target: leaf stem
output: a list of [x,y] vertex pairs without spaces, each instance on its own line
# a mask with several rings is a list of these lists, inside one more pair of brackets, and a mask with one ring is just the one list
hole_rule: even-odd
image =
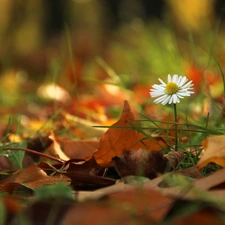
[[176,104],[173,104],[174,108],[174,118],[175,124],[174,122],[175,126],[175,151],[179,150],[178,149],[178,124],[177,113],[177,109]]
[[3,148],[3,150],[19,150],[34,154],[50,159],[60,163],[63,163],[64,161],[60,159],[49,155],[44,153],[35,151],[30,149],[17,147],[5,147],[7,148]]

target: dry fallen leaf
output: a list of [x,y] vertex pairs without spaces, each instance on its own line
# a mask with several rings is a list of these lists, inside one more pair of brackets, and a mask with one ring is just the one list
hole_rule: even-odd
[[58,225],[62,224],[61,222],[64,217],[65,214],[74,203],[71,199],[65,198],[49,198],[51,199],[39,200],[41,201],[36,201],[32,204],[29,205],[29,207],[26,207],[13,217],[11,219],[11,223],[7,223],[7,224],[16,225],[24,224],[25,223],[21,222],[21,218],[26,218],[22,221],[29,221],[29,223],[27,224],[38,225],[51,224]]
[[163,155],[162,151],[157,151],[153,150],[149,152],[148,150],[144,149],[138,149],[140,150],[133,151],[125,150],[121,156],[117,156],[112,159],[114,165],[118,173],[121,177],[132,175],[139,175],[147,177],[151,179],[152,179],[166,172],[169,172],[175,168],[180,162],[183,158],[184,152],[182,151],[171,151],[170,153]]
[[222,186],[222,184],[225,184],[225,175],[224,177],[225,172],[225,168],[223,168],[206,177],[202,177],[202,178],[197,180],[194,182],[193,183],[194,187],[195,187],[202,190],[206,191],[207,190],[214,189],[219,186]]
[[27,188],[34,189],[41,186],[48,184],[55,184],[61,182],[63,182],[69,185],[70,183],[70,178],[66,176],[61,174],[54,176],[48,176],[46,172],[36,165],[31,165],[31,166],[23,170],[16,175],[12,176],[12,179],[8,182],[4,183],[1,187],[0,190],[10,193],[14,191],[14,189],[19,188],[23,186]]
[[[224,223],[224,212],[218,210],[213,208],[206,205],[201,208],[193,212],[189,213],[185,213],[184,215],[179,215],[182,214],[182,210],[184,211],[184,209],[180,209],[181,210],[180,214],[178,210],[178,212],[179,216],[175,216],[170,223],[170,224],[183,225],[191,225],[189,224],[198,225],[223,225]],[[188,206],[188,203],[184,202],[183,204],[181,203],[183,205],[186,203]],[[191,207],[191,204],[189,204],[190,206],[188,207]]]
[[80,159],[87,160],[91,158],[93,154],[96,150],[100,142],[96,139],[78,140],[73,140],[66,138],[61,138],[56,136],[52,130],[50,138],[53,140],[53,145],[52,145],[50,150],[55,154],[59,156],[59,158],[63,160],[76,159]]
[[86,161],[73,160],[73,159],[66,162],[64,164],[60,163],[53,165],[49,165],[51,164],[41,162],[38,166],[49,174],[53,172],[58,172],[56,173],[60,175],[64,175],[67,177],[71,179],[71,181],[70,185],[76,190],[93,190],[104,187],[109,186],[115,183],[116,181],[115,179],[109,178],[103,176],[105,172],[105,168],[104,168],[100,166],[96,163],[94,158],[92,157],[90,160]]
[[99,141],[97,140],[73,140],[69,141],[62,141],[60,142],[63,147],[65,154],[71,159],[86,159],[84,160],[90,159],[92,155],[96,150],[99,144]]
[[146,139],[144,135],[136,130],[132,129],[132,126],[128,123],[134,121],[134,116],[127,101],[124,101],[124,108],[121,116],[119,120],[110,127],[102,137],[101,135],[99,146],[97,150],[94,154],[97,163],[103,166],[112,166],[112,161],[111,163],[113,157],[121,155],[125,150],[137,150],[143,148],[150,150],[148,151],[155,150],[161,150],[166,145],[163,139],[159,137],[154,138],[150,139]]
[[144,187],[143,189],[137,188],[129,190],[127,190],[110,194],[107,196],[107,200],[112,201],[112,203],[116,203],[116,202],[120,204],[123,203],[125,207],[130,208],[132,212],[136,212],[139,215],[143,215],[143,217],[147,219],[150,219],[146,221],[151,221],[151,220],[156,223],[158,223],[162,221],[166,215],[173,205],[174,203],[174,199],[169,196],[165,196],[159,191],[149,188]]
[[53,143],[50,147],[49,149],[52,154],[53,152],[53,155],[57,155],[60,159],[65,160],[65,161],[70,159],[62,150],[60,145],[56,139],[55,135],[53,131],[51,131],[51,135],[50,133],[49,137],[53,142]]
[[195,165],[181,170],[176,172],[178,173],[178,174],[192,178],[197,179],[202,178],[203,176],[200,172],[197,166],[198,165]]
[[203,153],[198,163],[199,170],[205,166],[209,163],[213,163],[212,162],[224,167],[225,165],[225,135],[220,135],[216,136],[208,137],[202,142],[202,144],[204,148],[204,155]]
[[123,177],[131,175],[139,175],[147,177],[152,179],[156,177],[160,174],[164,173],[166,167],[168,162],[161,151],[156,151],[154,150],[150,152],[144,149],[138,149],[140,150],[132,151],[127,151],[129,150],[124,151],[122,155],[119,156],[115,156],[112,160],[115,167],[120,177]]
[[147,188],[142,189],[136,188],[135,189],[117,192],[104,197],[101,201],[90,201],[84,202],[80,204],[75,205],[68,210],[63,219],[62,222],[63,225],[76,224],[84,224],[82,225],[90,224],[94,225],[105,224],[113,224],[117,225],[121,224],[125,225],[134,224],[138,224],[142,225],[147,224],[157,224],[161,222],[165,217],[173,205],[174,201],[172,198],[165,196],[158,191]]

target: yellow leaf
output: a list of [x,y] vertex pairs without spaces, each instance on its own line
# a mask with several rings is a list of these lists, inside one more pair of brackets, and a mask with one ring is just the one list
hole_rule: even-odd
[[199,170],[205,166],[209,163],[215,163],[221,166],[225,167],[225,135],[219,135],[217,136],[209,137],[205,139],[202,143],[202,144],[204,148],[205,152],[200,159],[198,163]]

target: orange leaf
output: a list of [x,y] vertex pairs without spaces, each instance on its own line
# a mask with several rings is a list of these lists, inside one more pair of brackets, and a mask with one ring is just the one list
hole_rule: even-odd
[[207,165],[208,163],[213,162],[224,167],[225,167],[225,135],[220,135],[218,136],[208,137],[202,142],[205,152],[200,159],[198,163],[198,165],[199,169],[200,169]]
[[[150,150],[160,150],[165,147],[165,143],[162,138],[157,137],[153,139],[146,139],[144,135],[136,130],[132,129],[129,121],[134,123],[134,116],[127,101],[124,101],[124,108],[121,116],[119,120],[109,128],[106,132],[100,139],[99,147],[98,148],[94,155],[97,163],[103,166],[110,166],[112,165],[111,161],[113,157],[121,155],[125,150],[137,150],[143,148]],[[123,128],[116,128],[118,127],[125,127]]]

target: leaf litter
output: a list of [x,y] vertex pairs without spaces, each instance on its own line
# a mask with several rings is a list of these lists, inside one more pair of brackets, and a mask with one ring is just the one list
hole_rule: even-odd
[[[222,150],[218,149],[219,140],[222,144],[224,136],[209,137],[203,141],[202,145],[206,155],[201,154],[197,165],[181,170],[177,169],[187,153],[183,150],[173,151],[173,142],[174,131],[172,126],[156,135],[150,136],[136,129],[139,125],[130,107],[128,101],[124,101],[124,107],[119,120],[110,126],[86,122],[88,120],[77,117],[62,111],[55,123],[57,129],[44,123],[45,130],[44,135],[37,135],[31,138],[19,133],[20,138],[26,141],[27,146],[21,146],[16,142],[8,146],[9,140],[1,148],[1,168],[0,191],[2,195],[0,205],[4,208],[7,224],[21,224],[23,220],[35,224],[46,224],[49,220],[53,224],[72,224],[76,223],[89,224],[129,224],[133,223],[144,224],[187,224],[187,221],[198,222],[202,224],[213,221],[219,224],[224,221],[220,219],[225,210],[224,185],[224,173],[223,169],[205,177],[199,173],[206,164],[217,163],[223,167],[223,146],[219,144]],[[15,161],[5,155],[18,149],[23,151],[25,155],[19,163],[17,156]],[[69,133],[63,132],[69,125]],[[162,150],[170,148],[170,151],[166,153]],[[188,138],[186,130],[184,138]],[[10,133],[16,133],[12,129]]]

